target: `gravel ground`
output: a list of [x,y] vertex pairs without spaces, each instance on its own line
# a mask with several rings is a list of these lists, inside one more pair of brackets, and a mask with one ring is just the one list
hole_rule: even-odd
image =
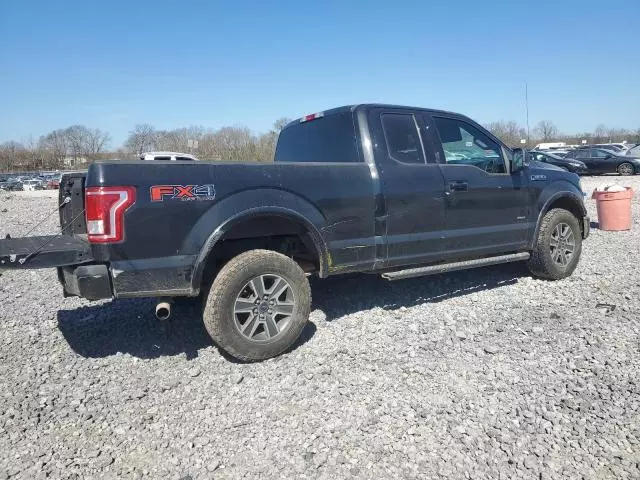
[[[290,353],[260,364],[238,364],[220,354],[211,344],[193,307],[176,308],[175,320],[165,327],[153,319],[151,299],[92,303],[77,298],[63,299],[54,271],[3,272],[0,285],[0,478],[278,478],[640,478],[640,208],[635,197],[633,231],[616,233],[594,230],[584,245],[582,261],[572,278],[557,282],[536,281],[518,264],[392,283],[373,275],[313,281],[314,305],[310,323],[297,347]],[[55,209],[55,195],[0,194],[0,233],[24,234],[43,213]],[[590,192],[603,178],[584,178],[585,190]],[[640,177],[621,180],[640,192]],[[57,219],[52,218],[39,232],[54,231]],[[586,201],[593,221],[596,207],[591,199]]]

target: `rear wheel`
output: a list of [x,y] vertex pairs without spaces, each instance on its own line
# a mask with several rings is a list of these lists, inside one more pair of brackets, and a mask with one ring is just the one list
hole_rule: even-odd
[[627,176],[632,175],[635,173],[635,169],[633,165],[630,163],[626,162],[621,164],[617,167],[617,171],[620,175]]
[[252,250],[236,256],[220,270],[211,287],[205,305],[203,317],[206,329],[218,346],[234,357],[246,361],[259,361],[279,355],[291,347],[298,338],[307,323],[310,311],[311,295],[309,283],[303,271],[295,261],[279,253],[266,250]]
[[528,263],[529,270],[537,277],[554,280],[565,278],[571,275],[577,266],[581,252],[582,235],[578,220],[571,212],[563,209],[552,209],[543,217],[535,245]]

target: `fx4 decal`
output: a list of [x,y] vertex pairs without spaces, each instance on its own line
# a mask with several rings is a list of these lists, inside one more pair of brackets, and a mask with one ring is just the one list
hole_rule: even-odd
[[198,200],[211,200],[215,199],[215,190],[214,185],[207,185],[155,185],[150,187],[150,191],[151,201],[156,202],[167,200],[167,199],[172,200],[193,201]]

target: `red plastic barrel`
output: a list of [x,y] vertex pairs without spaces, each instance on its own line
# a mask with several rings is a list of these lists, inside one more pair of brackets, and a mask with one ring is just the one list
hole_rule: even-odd
[[614,192],[612,191],[600,191],[594,190],[591,198],[596,200],[599,229],[610,231],[616,231],[629,230],[631,227],[631,203],[634,193],[632,187],[625,187],[625,191]]

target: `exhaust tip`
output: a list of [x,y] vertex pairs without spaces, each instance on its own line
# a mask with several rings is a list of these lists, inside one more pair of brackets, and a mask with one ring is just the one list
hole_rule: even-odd
[[156,305],[155,314],[156,318],[159,320],[166,320],[170,318],[171,314],[171,304],[168,302],[160,302]]

